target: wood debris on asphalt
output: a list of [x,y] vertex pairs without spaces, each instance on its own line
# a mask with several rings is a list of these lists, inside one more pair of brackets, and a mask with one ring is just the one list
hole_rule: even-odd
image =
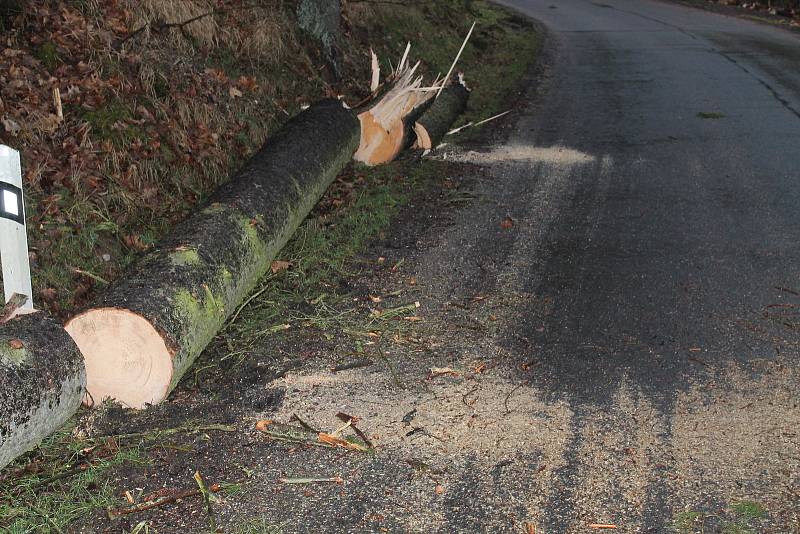
[[375,448],[371,441],[365,433],[356,426],[356,423],[360,421],[360,418],[355,417],[349,415],[342,412],[337,412],[336,417],[343,421],[349,421],[350,427],[366,445],[370,448]]
[[366,367],[370,366],[374,364],[374,360],[367,358],[360,359],[354,360],[353,361],[335,366],[331,368],[331,372],[336,373],[343,371],[357,369]]
[[328,482],[332,483],[343,484],[344,480],[339,476],[334,477],[320,478],[311,477],[281,478],[280,477],[279,482],[286,484],[299,484],[322,483]]
[[461,376],[461,372],[449,367],[431,367],[429,370],[428,381],[438,377],[447,375],[456,377]]
[[369,449],[366,446],[351,442],[347,440],[331,434],[320,432],[318,436],[319,441],[333,446],[361,452],[365,452]]
[[[340,448],[360,452],[367,452],[373,448],[372,443],[361,430],[354,427],[353,423],[359,420],[342,413],[340,419],[347,417],[346,424],[331,433],[317,431],[303,421],[295,414],[292,419],[299,422],[301,426],[278,423],[270,420],[259,420],[255,426],[256,430],[265,434],[274,440],[332,448]],[[338,434],[350,427],[364,443],[360,443],[339,437]]]
[[318,434],[320,431],[312,427],[302,419],[298,415],[293,413],[289,421],[294,421],[298,423],[302,427],[308,431]]

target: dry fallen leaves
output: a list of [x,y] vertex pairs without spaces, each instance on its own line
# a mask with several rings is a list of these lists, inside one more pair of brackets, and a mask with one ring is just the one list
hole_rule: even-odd
[[123,241],[125,245],[134,250],[139,251],[143,251],[148,249],[149,245],[145,244],[140,235],[128,234],[123,237]]
[[6,132],[7,132],[11,135],[16,137],[19,132],[21,128],[17,122],[9,118],[5,118],[0,121],[2,124]]
[[258,88],[258,84],[255,77],[251,77],[241,76],[238,80],[238,84],[242,89],[249,90],[254,90]]
[[256,424],[255,426],[256,430],[260,431],[261,432],[265,432],[267,431],[269,426],[274,422],[270,420],[259,420]]
[[8,341],[8,343],[9,347],[13,349],[20,349],[24,348],[24,344],[21,340],[17,339],[12,339]]
[[287,261],[280,260],[276,260],[271,263],[271,270],[274,275],[280,272],[288,269],[292,267],[294,263]]
[[58,296],[56,289],[51,287],[49,287],[41,290],[39,293],[41,300],[49,304],[51,304],[55,302]]

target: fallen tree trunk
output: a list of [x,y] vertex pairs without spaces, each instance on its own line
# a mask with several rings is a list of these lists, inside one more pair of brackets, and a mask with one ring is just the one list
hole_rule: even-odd
[[436,99],[414,124],[414,132],[417,138],[416,143],[417,148],[428,150],[438,146],[455,121],[465,110],[469,96],[469,90],[462,82],[454,82],[445,88]]
[[75,413],[83,397],[86,380],[83,358],[76,345],[61,326],[41,311],[17,316],[0,326],[0,469],[15,458],[37,446],[41,440],[59,428]]
[[270,267],[271,261],[310,211],[336,176],[352,157],[359,143],[360,129],[354,114],[337,101],[329,100],[315,105],[292,119],[264,145],[231,180],[213,195],[207,207],[177,227],[133,268],[123,279],[112,285],[96,305],[69,321],[66,327],[86,358],[88,404],[110,397],[130,407],[139,408],[162,401],[236,308]]

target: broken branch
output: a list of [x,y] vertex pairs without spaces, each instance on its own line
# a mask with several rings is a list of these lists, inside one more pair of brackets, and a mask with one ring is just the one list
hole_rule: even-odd
[[366,452],[368,451],[367,447],[346,440],[333,435],[321,432],[318,436],[319,441],[335,447],[339,447],[360,452]]
[[287,484],[305,484],[312,483],[331,482],[341,484],[345,481],[341,477],[337,476],[336,477],[320,478],[308,477],[286,478],[280,478],[279,482]]
[[[474,29],[476,25],[477,21],[472,23],[472,25],[455,58],[450,68],[444,78],[445,82],[450,79],[450,77]],[[441,93],[446,85],[446,83],[443,83],[440,88],[438,92],[434,98],[438,98]]]
[[472,127],[476,127],[497,119],[509,114],[513,110],[508,110],[504,112],[490,117],[486,119],[480,121],[476,123],[470,122],[464,125],[457,128],[453,129],[446,133],[446,135],[452,135],[456,134],[465,129]]
[[[164,505],[201,494],[200,488],[178,492],[151,503],[143,504],[127,508],[117,509],[108,509],[107,512],[110,519],[114,519],[121,516],[145,511],[160,507]],[[220,484],[213,484],[207,488],[209,491],[214,493],[218,492],[222,489]]]
[[335,416],[344,422],[349,422],[350,426],[353,430],[364,443],[370,448],[374,448],[374,446],[365,433],[358,428],[357,428],[355,423],[359,420],[358,418],[351,416],[342,412],[338,412]]

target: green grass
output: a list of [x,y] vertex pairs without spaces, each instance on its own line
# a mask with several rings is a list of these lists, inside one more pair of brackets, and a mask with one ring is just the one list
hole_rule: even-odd
[[753,501],[744,500],[733,503],[730,508],[736,513],[748,519],[758,519],[766,517],[767,511],[765,507],[760,503]]
[[736,522],[724,521],[720,523],[720,530],[722,534],[757,534],[757,532],[744,523],[736,521]]
[[232,534],[284,534],[283,525],[275,525],[268,522],[264,516],[233,527],[229,532]]
[[48,41],[41,44],[35,51],[35,57],[43,64],[45,68],[52,72],[61,64],[61,59],[58,53],[56,45],[52,42]]
[[768,513],[766,507],[761,503],[750,500],[741,500],[730,504],[728,510],[718,513],[699,511],[685,511],[676,513],[670,526],[672,531],[682,534],[713,532],[718,532],[722,534],[758,534],[758,529],[754,527],[754,523],[767,517]]
[[[63,187],[58,194],[50,196],[48,200],[60,212],[57,219],[44,219],[39,225],[28,225],[32,243],[41,245],[36,252],[37,261],[32,271],[34,287],[43,288],[73,288],[81,277],[74,269],[94,274],[103,278],[110,278],[130,261],[130,255],[121,242],[121,230],[102,203],[89,201],[91,194],[80,190],[71,191]],[[74,294],[60,292],[55,295],[55,302],[42,303],[46,305],[57,304],[57,308],[68,308],[74,305]],[[35,213],[36,204],[42,201],[35,192],[26,197],[28,213]],[[108,253],[113,261],[106,262],[98,250]]]
[[129,106],[121,101],[117,100],[111,100],[95,110],[84,111],[81,116],[91,127],[94,134],[102,140],[110,140],[116,147],[124,148],[135,139],[145,139],[146,135],[141,129],[126,122],[133,117]]
[[[105,477],[110,470],[123,464],[140,464],[146,462],[138,444],[120,447],[115,443],[82,442],[71,438],[68,427],[48,438],[32,455],[18,460],[8,470],[26,466],[42,466],[39,472],[12,477],[0,486],[0,531],[11,534],[60,532],[75,521],[89,514],[120,504],[120,499]],[[84,461],[87,447],[98,448],[107,448],[107,454],[91,461],[88,468],[71,476],[56,478],[60,475],[68,474]]]
[[[73,421],[47,439],[34,451],[18,459],[5,469],[4,473],[8,478],[0,483],[0,532],[10,534],[59,532],[78,521],[112,508],[127,506],[127,502],[121,497],[119,488],[113,487],[111,481],[114,470],[123,465],[134,466],[149,465],[148,452],[152,449],[176,446],[170,440],[176,436],[212,432],[230,432],[235,429],[226,425],[188,423],[177,428],[157,429],[148,432],[80,439],[72,435]],[[222,483],[222,491],[227,495],[234,495],[243,490],[240,483]],[[155,532],[142,526],[137,526],[140,532]]]
[[676,514],[673,519],[672,526],[673,530],[682,534],[691,532],[695,529],[697,525],[703,523],[705,518],[703,512],[691,511],[684,511]]

